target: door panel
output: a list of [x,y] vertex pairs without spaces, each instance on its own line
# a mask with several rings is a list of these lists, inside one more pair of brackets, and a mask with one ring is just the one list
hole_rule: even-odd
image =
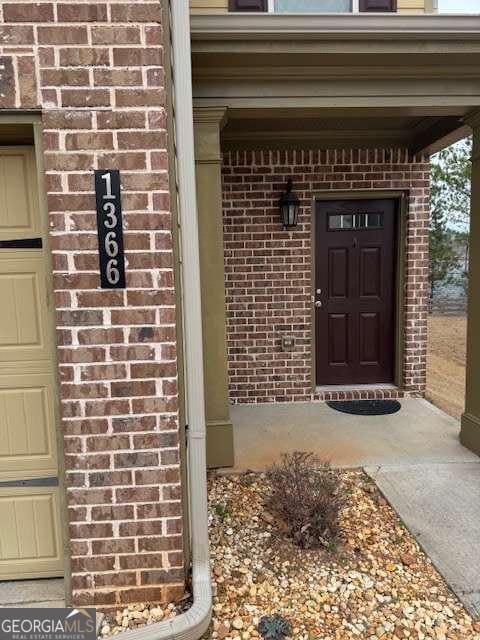
[[54,432],[51,426],[55,421],[54,400],[55,386],[52,374],[27,374],[16,376],[0,376],[0,480],[22,478],[56,476],[57,462]]
[[315,287],[316,359],[317,385],[349,385],[393,382],[394,353],[395,225],[396,200],[349,200],[345,201],[319,201],[316,205],[316,252]]
[[362,365],[373,365],[378,366],[380,363],[380,359],[379,336],[381,331],[378,313],[361,313],[359,317],[360,321],[359,341],[360,347],[359,360]]
[[374,297],[379,298],[381,295],[381,247],[363,247],[360,252],[360,298]]
[[348,248],[330,248],[329,255],[329,298],[344,299],[348,297],[349,268],[348,267]]
[[27,360],[50,360],[52,356],[52,350],[47,303],[46,276],[44,264],[44,258],[42,250],[16,251],[0,249],[0,298],[2,302],[2,313],[0,319],[0,361]]
[[348,316],[345,314],[331,314],[329,317],[329,362],[330,366],[341,367],[348,366]]
[[59,491],[57,487],[38,487],[0,488],[0,521],[10,525],[0,527],[0,576],[4,579],[21,579],[62,575],[62,547],[59,518]]
[[19,147],[0,147],[0,240],[36,237],[40,235],[40,219],[38,214],[37,197],[37,189],[34,154],[32,147],[17,146]]
[[[63,568],[58,489],[55,485],[58,474],[55,430],[57,419],[53,326],[47,282],[47,257],[42,242],[31,243],[33,248],[14,249],[10,242],[0,247],[0,299],[3,307],[0,316],[0,521],[9,524],[0,528],[0,579],[32,578],[63,575]],[[45,232],[39,212],[33,147],[0,147],[0,241],[28,240],[43,237]],[[45,487],[45,477],[50,479]]]

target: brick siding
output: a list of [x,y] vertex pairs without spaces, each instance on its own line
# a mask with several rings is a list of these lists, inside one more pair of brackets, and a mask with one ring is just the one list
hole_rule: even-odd
[[[410,158],[406,150],[372,149],[368,150],[292,151],[234,151],[225,153],[223,163],[225,268],[226,272],[227,324],[230,396],[233,403],[277,402],[423,395],[425,388],[428,273],[429,158]],[[312,384],[312,270],[311,211],[314,195],[322,190],[400,190],[408,192],[405,253],[405,285],[403,383],[399,389],[315,393]],[[302,208],[298,227],[291,231],[284,230],[280,222],[278,201],[289,177],[293,178],[295,190],[301,199]],[[295,336],[294,352],[282,352],[281,335]]]
[[[108,0],[97,2],[0,2],[0,40],[4,82],[10,85],[0,98],[0,109],[41,109],[55,300],[72,566],[73,602],[78,605],[98,605],[106,608],[139,601],[168,601],[184,594],[184,569],[180,478],[176,335],[172,227],[168,178],[166,100],[161,1]],[[127,282],[126,290],[101,291],[99,285],[93,170],[97,168],[119,168],[122,172]]]

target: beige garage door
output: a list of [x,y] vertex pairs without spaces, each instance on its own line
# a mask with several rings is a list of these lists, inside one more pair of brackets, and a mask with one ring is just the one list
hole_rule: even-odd
[[50,302],[46,253],[43,239],[45,231],[39,209],[34,150],[30,147],[0,147],[0,529],[0,580],[56,576],[63,574],[63,565],[59,509],[58,470],[55,432],[56,418],[56,390],[53,343],[53,322]]

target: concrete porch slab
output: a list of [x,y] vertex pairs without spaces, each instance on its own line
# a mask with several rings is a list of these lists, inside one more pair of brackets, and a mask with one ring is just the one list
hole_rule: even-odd
[[445,464],[404,465],[367,468],[366,472],[374,479],[383,494],[402,519],[454,592],[474,618],[480,618],[480,537],[479,533],[480,513],[480,461],[477,457],[477,462],[465,462]]
[[[65,599],[65,584],[63,579],[49,578],[47,579],[9,581],[0,582],[0,608],[63,608],[66,606]],[[98,636],[98,634],[105,614],[96,612],[96,631]]]
[[240,405],[232,407],[231,414],[234,427],[236,470],[264,470],[284,453],[299,450],[315,452],[322,458],[339,467],[364,467],[431,559],[439,571],[473,617],[480,618],[480,537],[478,532],[480,519],[480,459],[459,443],[460,423],[423,399],[403,399],[401,412],[390,416],[368,417],[353,416],[336,412],[323,403],[301,403],[258,405]]
[[63,579],[39,579],[37,580],[24,580],[0,582],[0,608],[10,607],[21,608],[30,608],[32,607],[45,608],[65,607],[65,588]]
[[235,471],[263,470],[279,459],[282,453],[298,450],[311,451],[336,466],[345,467],[361,467],[403,464],[452,463],[476,462],[478,458],[460,444],[458,437],[460,430],[460,423],[423,399],[401,399],[402,408],[400,412],[389,416],[353,416],[332,410],[324,403],[305,403],[237,405],[231,407],[231,417],[234,427],[235,459]]

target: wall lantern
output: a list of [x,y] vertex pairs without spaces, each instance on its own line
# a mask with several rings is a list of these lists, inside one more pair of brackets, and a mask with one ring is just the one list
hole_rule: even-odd
[[292,228],[297,226],[300,207],[300,202],[298,197],[292,190],[292,181],[291,177],[288,181],[286,191],[281,196],[279,204],[282,222],[285,228]]

